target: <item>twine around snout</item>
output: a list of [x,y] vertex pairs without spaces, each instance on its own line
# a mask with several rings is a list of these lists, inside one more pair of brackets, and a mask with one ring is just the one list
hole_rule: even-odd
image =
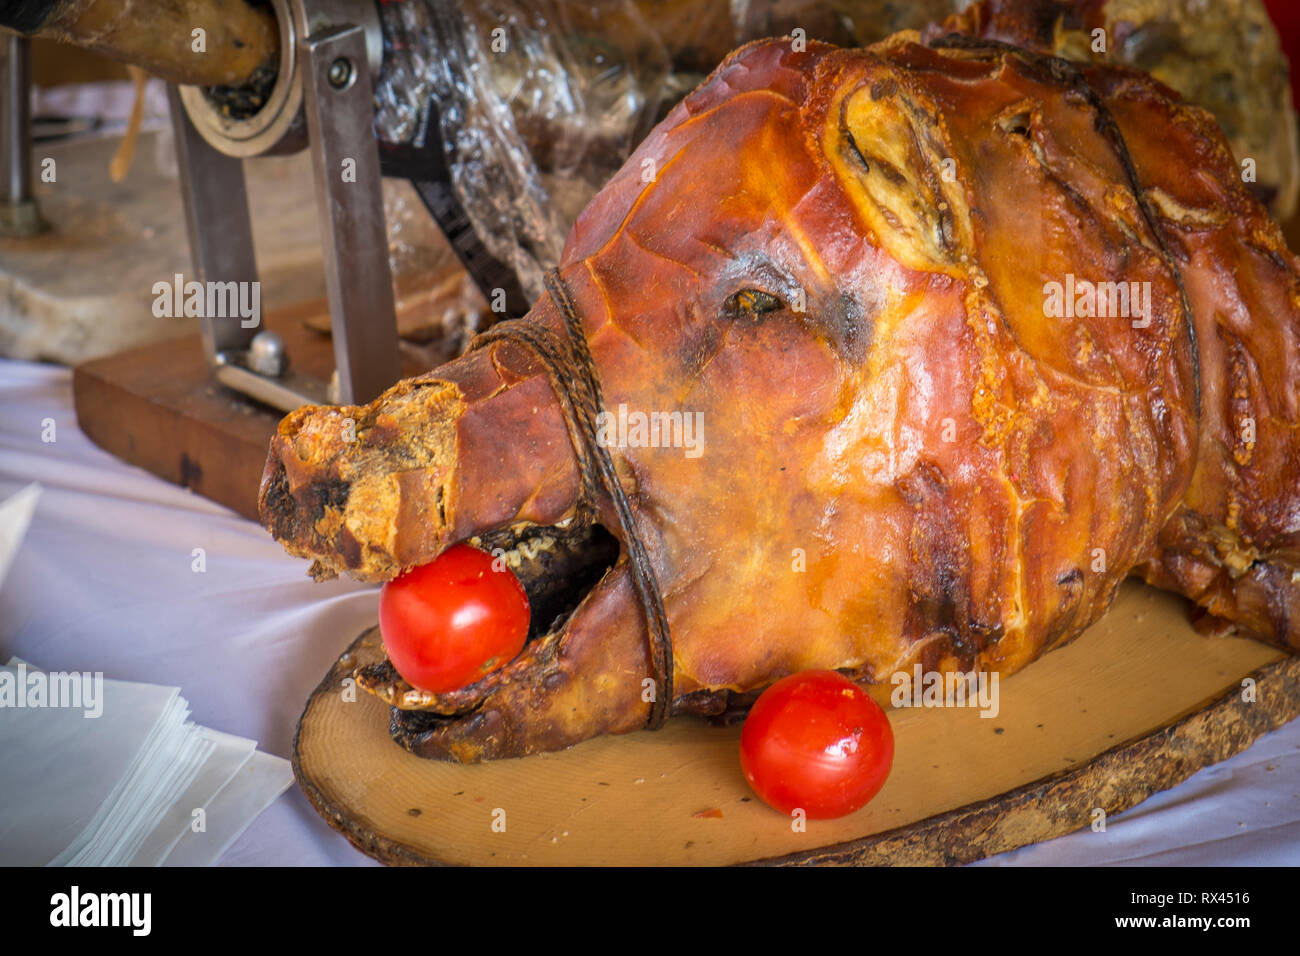
[[588,525],[595,522],[599,486],[610,496],[627,545],[633,580],[645,616],[656,691],[646,728],[659,729],[667,719],[673,695],[673,659],[671,637],[658,582],[635,524],[632,510],[609,453],[597,438],[597,420],[604,407],[601,385],[576,307],[558,270],[552,269],[543,276],[547,291],[563,317],[567,342],[546,328],[517,320],[499,323],[473,339],[467,351],[474,351],[499,341],[516,342],[533,352],[542,362],[559,403],[577,462],[580,483],[575,511],[577,522]]

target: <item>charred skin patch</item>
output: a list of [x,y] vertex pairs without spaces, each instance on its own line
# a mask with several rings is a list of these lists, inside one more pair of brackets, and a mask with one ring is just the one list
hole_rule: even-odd
[[[329,513],[339,513],[346,505],[349,493],[349,484],[339,480],[326,480],[302,487],[296,495],[291,492],[286,470],[281,461],[268,464],[268,475],[264,480],[261,505],[262,523],[280,540],[293,540],[314,535],[314,530],[326,521]],[[341,528],[333,543],[345,560],[355,562],[360,558],[360,549],[355,539],[344,540]],[[335,572],[321,567],[317,561],[312,567],[311,576],[318,580],[332,578]]]
[[454,481],[457,457],[456,423],[465,405],[456,385],[430,378],[401,381],[367,406],[305,406],[284,417],[272,441],[258,499],[261,521],[292,555],[315,558],[311,573],[318,581],[346,571],[363,580],[388,581],[406,568],[433,558],[447,546],[451,506],[448,490]]
[[896,483],[898,492],[912,512],[909,579],[911,586],[906,631],[911,640],[926,640],[921,663],[928,669],[943,669],[942,664],[954,662],[957,670],[970,670],[988,640],[1001,632],[998,625],[981,625],[974,621],[969,584],[971,579],[970,558],[967,533],[952,508],[951,492],[942,471],[931,462],[920,461],[915,469]]

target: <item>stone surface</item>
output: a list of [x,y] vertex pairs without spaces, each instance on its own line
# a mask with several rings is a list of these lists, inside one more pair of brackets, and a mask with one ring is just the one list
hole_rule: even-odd
[[[159,166],[158,133],[142,135],[133,167],[120,185],[110,182],[108,169],[120,137],[34,146],[34,166],[39,176],[44,159],[54,159],[55,181],[35,184],[43,216],[53,225],[50,231],[31,239],[0,239],[0,356],[71,364],[143,344],[197,332],[197,319],[154,317],[152,285],[180,274],[193,277],[179,182]],[[245,164],[265,311],[324,295],[324,286],[309,156],[305,153],[289,157],[258,158]]]

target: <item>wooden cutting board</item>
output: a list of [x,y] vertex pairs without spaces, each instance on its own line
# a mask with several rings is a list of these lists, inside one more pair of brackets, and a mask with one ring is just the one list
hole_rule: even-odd
[[[388,737],[389,708],[363,691],[346,692],[347,659],[331,669],[307,703],[295,738],[294,769],[300,784],[321,815],[364,853],[391,864],[646,865],[769,863],[908,864],[963,863],[1094,825],[1097,808],[1111,816],[1248,746],[1256,737],[1300,715],[1300,660],[1246,639],[1204,637],[1188,626],[1183,600],[1130,580],[1106,616],[1074,642],[1000,682],[996,718],[970,708],[890,710],[897,745],[893,771],[882,792],[860,812],[838,820],[808,821],[803,831],[753,796],[738,767],[739,726],[721,729],[696,718],[674,717],[663,730],[592,740],[559,753],[466,766],[423,760],[404,751]],[[377,627],[353,642],[378,641]],[[1247,677],[1254,680],[1254,701],[1242,686]]]

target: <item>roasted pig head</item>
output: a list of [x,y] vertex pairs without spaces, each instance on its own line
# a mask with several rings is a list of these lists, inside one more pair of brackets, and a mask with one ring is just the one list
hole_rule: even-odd
[[[866,50],[768,40],[738,49],[654,131],[574,225],[560,265],[604,390],[603,433],[661,591],[673,642],[673,713],[720,714],[787,673],[830,667],[877,685],[899,670],[1012,672],[1079,633],[1102,613],[1130,572],[1190,597],[1206,614],[1285,648],[1300,646],[1300,279],[1277,227],[1247,191],[1212,119],[1145,75],[1118,67],[1087,67],[986,41],[901,34]],[[632,585],[625,533],[603,497],[595,522],[575,517],[580,475],[556,391],[533,350],[505,339],[394,387],[366,407],[305,407],[285,417],[272,444],[260,495],[264,523],[292,554],[314,559],[313,573],[384,581],[464,540],[501,551],[533,597],[533,637],[513,662],[463,690],[435,696],[407,686],[381,656],[357,662],[359,683],[393,705],[393,737],[418,755],[463,761],[525,755],[645,726],[654,688],[645,614]],[[522,321],[565,336],[560,309],[548,295]]]

